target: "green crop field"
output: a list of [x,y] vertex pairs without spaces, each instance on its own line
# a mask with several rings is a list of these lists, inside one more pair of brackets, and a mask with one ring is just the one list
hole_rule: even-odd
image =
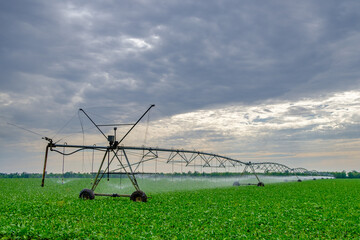
[[[48,179],[44,188],[40,187],[40,179],[0,179],[0,239],[118,239],[252,239],[360,239],[360,180],[323,180],[269,184],[264,187],[249,186],[196,189],[197,182],[176,181],[168,182],[159,179],[155,184],[146,179],[141,180],[140,185],[167,190],[154,192],[147,203],[132,202],[127,198],[96,197],[95,200],[84,200],[77,198],[81,189],[89,186],[89,179],[67,179],[65,184],[60,184],[58,179]],[[123,187],[117,185],[119,179],[111,180],[108,184],[105,180],[98,190],[107,190],[120,193],[126,190],[126,182],[121,183]],[[178,189],[175,187],[186,184],[191,190]],[[209,186],[216,185],[210,182]]]

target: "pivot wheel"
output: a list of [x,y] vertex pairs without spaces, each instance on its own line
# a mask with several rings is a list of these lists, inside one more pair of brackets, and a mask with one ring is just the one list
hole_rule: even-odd
[[95,197],[93,190],[89,189],[84,189],[80,192],[79,197],[80,198],[81,198],[85,200],[93,200]]
[[142,191],[138,190],[140,191],[136,191],[131,194],[130,199],[131,200],[137,202],[147,202],[147,198],[146,194]]
[[256,185],[259,187],[264,187],[265,186],[263,182],[260,182]]
[[233,184],[233,186],[240,186],[240,183],[237,181],[236,180]]

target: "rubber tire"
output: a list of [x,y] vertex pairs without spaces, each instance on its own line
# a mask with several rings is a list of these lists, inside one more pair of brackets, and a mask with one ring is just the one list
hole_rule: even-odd
[[85,200],[93,200],[95,197],[93,190],[89,189],[84,189],[80,192],[79,197],[80,198],[81,198]]
[[259,187],[264,187],[265,186],[263,182],[260,182],[256,185]]
[[233,184],[233,186],[240,186],[240,183],[237,181],[236,180]]
[[302,180],[300,179],[298,179],[297,182],[302,182]]
[[130,199],[131,201],[138,202],[147,202],[147,198],[146,194],[142,191],[138,190],[140,191],[136,191],[131,194]]

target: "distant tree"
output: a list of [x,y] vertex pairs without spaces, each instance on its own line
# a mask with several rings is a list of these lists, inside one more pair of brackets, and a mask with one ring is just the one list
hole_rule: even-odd
[[333,174],[335,178],[346,178],[347,176],[346,172],[344,171],[340,172],[335,172],[331,173]]
[[360,172],[358,172],[354,170],[350,172],[348,172],[348,177],[351,178],[360,178]]

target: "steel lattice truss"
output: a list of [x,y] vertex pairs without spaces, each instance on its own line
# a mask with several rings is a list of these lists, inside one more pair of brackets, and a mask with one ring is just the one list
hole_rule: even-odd
[[[105,152],[100,164],[93,187],[94,191],[102,178],[107,175],[114,174],[127,174],[129,178],[137,190],[141,190],[139,189],[135,175],[141,173],[153,173],[167,172],[161,169],[150,171],[141,170],[142,164],[157,164],[160,159],[164,164],[181,166],[182,172],[187,172],[193,170],[201,171],[209,173],[214,171],[220,169],[224,172],[240,173],[249,172],[256,175],[256,173],[284,173],[296,175],[297,174],[316,174],[315,172],[302,168],[291,168],[283,164],[272,162],[256,162],[258,163],[247,162],[232,158],[216,154],[192,150],[144,147],[120,146],[88,146],[60,144],[49,144],[50,150],[65,155],[70,155],[80,151],[89,150]],[[73,148],[77,150],[68,153],[57,150],[57,148]],[[261,180],[256,176],[259,181]],[[115,168],[111,166],[116,166]]]
[[[139,169],[140,164],[144,162],[153,161],[159,158],[161,154],[168,153],[166,159],[166,163],[173,163],[182,164],[186,167],[196,166],[203,168],[220,168],[229,169],[239,167],[248,168],[252,166],[256,172],[271,173],[275,172],[280,173],[309,173],[311,172],[304,168],[291,168],[283,164],[272,162],[259,162],[257,163],[247,162],[216,154],[204,152],[193,150],[173,149],[159,148],[141,147],[119,146],[118,149],[126,154],[127,151],[137,151],[141,153],[141,159],[137,162],[130,164],[136,166],[135,171]],[[116,170],[120,170],[124,169],[129,170],[129,166],[124,163],[124,167],[119,168]]]
[[[180,167],[180,172],[196,172],[211,173],[214,171],[238,173],[242,174],[248,171],[256,176],[258,182],[257,186],[264,186],[257,175],[257,173],[285,173],[294,175],[301,181],[296,174],[316,174],[316,171],[309,171],[304,168],[291,168],[283,164],[272,162],[256,162],[258,163],[247,162],[232,158],[216,154],[192,150],[177,149],[125,146],[120,144],[136,125],[154,105],[151,105],[145,113],[133,124],[126,124],[132,126],[128,132],[118,141],[116,141],[116,127],[114,127],[114,135],[107,136],[99,127],[108,125],[97,125],[81,108],[79,111],[83,112],[99,131],[108,141],[108,146],[99,146],[93,145],[89,146],[79,145],[58,144],[51,139],[43,138],[49,142],[46,148],[42,182],[42,186],[44,186],[47,160],[49,150],[56,152],[65,156],[74,154],[81,151],[98,151],[104,153],[91,189],[83,189],[80,194],[81,198],[93,199],[95,195],[116,197],[121,196],[126,196],[135,201],[147,201],[145,193],[141,191],[136,178],[136,174],[141,173],[156,173],[166,171],[166,167],[160,169],[156,166],[161,163],[164,166],[172,166],[167,169],[167,173],[174,173],[174,166]],[[106,194],[93,193],[104,175],[109,178],[110,174],[126,174],[136,190],[132,195]],[[155,168],[144,168],[144,165],[155,165]],[[73,149],[67,153],[66,149]]]
[[[243,167],[245,172],[248,168],[253,168],[256,172],[269,173],[288,173],[295,174],[299,173],[312,174],[318,173],[315,171],[310,171],[304,168],[291,168],[283,164],[272,162],[247,162],[216,154],[192,150],[160,148],[143,147],[121,146],[114,148],[102,146],[89,146],[57,144],[53,144],[51,150],[63,154],[63,153],[54,148],[75,148],[79,150],[93,149],[101,151],[113,152],[110,162],[112,163],[116,158],[121,167],[110,170],[111,174],[121,171],[125,172],[128,171],[140,172],[140,165],[147,162],[153,162],[159,158],[164,159],[166,163],[170,164],[172,163],[181,164],[185,167],[200,167],[205,169],[208,168],[218,168],[229,169],[239,167]],[[138,157],[136,160],[131,159],[128,155],[134,155],[134,151]],[[106,169],[101,169],[103,170],[110,171],[107,166]],[[72,152],[64,155],[69,155],[75,152]],[[125,161],[120,159],[125,157]]]

